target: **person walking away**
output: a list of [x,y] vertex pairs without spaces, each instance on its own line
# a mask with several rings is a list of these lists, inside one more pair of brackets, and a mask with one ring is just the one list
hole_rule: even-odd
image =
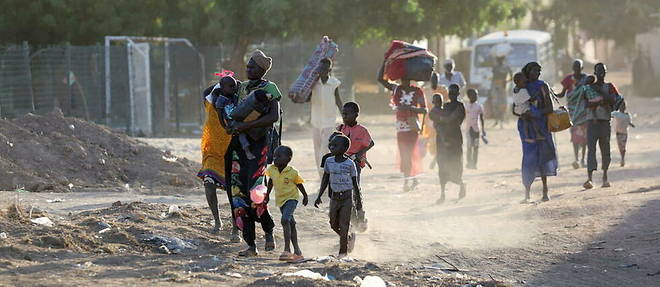
[[[588,123],[585,118],[581,116],[585,107],[579,105],[581,104],[577,98],[573,96],[575,90],[586,83],[587,74],[583,72],[583,61],[580,59],[576,59],[572,65],[573,73],[566,76],[561,82],[562,90],[557,96],[567,98],[567,106],[573,125],[570,129],[570,139],[573,146],[575,160],[572,165],[574,169],[578,169],[580,167],[586,167],[585,163],[586,147],[587,142],[586,133]],[[581,159],[579,159],[580,151],[581,153]]]
[[[466,193],[466,188],[462,179],[463,167],[463,152],[462,148],[463,142],[463,138],[461,130],[461,125],[465,117],[465,109],[463,104],[458,99],[460,92],[458,85],[452,84],[449,88],[449,94],[450,102],[443,104],[439,97],[434,96],[434,108],[430,116],[437,134],[437,158],[439,177],[441,188],[441,196],[437,203],[442,204],[445,200],[445,188],[447,182],[452,182],[460,185],[459,200],[465,197]],[[441,104],[442,108],[438,108]]]
[[[518,124],[517,126],[521,141],[523,154],[521,172],[523,185],[525,189],[525,199],[520,203],[529,203],[530,199],[531,185],[537,177],[541,177],[543,185],[543,192],[542,201],[549,201],[548,191],[547,176],[557,176],[558,162],[555,147],[552,136],[548,129],[547,122],[547,115],[553,111],[551,90],[547,82],[539,80],[542,67],[536,62],[530,62],[523,67],[522,72],[527,80],[527,84],[526,88],[530,96],[530,110],[519,116]],[[526,134],[523,128],[525,120],[530,120],[535,121],[544,139],[531,142],[526,141]]]
[[386,89],[392,91],[391,105],[395,111],[396,117],[395,125],[397,134],[397,140],[399,155],[400,170],[403,174],[404,178],[403,192],[413,191],[418,184],[418,179],[415,177],[422,172],[422,160],[421,155],[418,149],[418,141],[421,128],[418,114],[426,114],[426,99],[422,89],[411,84],[411,80],[407,79],[401,79],[401,84],[399,85],[390,82],[383,77],[385,61],[378,72],[378,82],[382,84]]
[[620,166],[623,167],[625,166],[625,161],[626,147],[628,136],[628,127],[632,127],[635,128],[635,126],[632,122],[632,116],[627,111],[627,106],[625,102],[620,105],[619,111],[612,112],[612,118],[614,119],[614,123],[618,147],[620,155]]
[[618,101],[623,101],[615,85],[604,80],[607,72],[606,66],[602,63],[597,63],[594,67],[594,73],[596,77],[596,82],[590,87],[597,92],[599,96],[595,99],[588,100],[587,105],[587,117],[589,124],[587,131],[587,136],[588,142],[587,149],[588,153],[587,158],[588,179],[583,185],[584,189],[589,189],[593,188],[592,174],[597,168],[598,163],[596,157],[597,144],[600,149],[602,162],[601,165],[603,172],[602,183],[602,187],[606,188],[611,186],[608,177],[608,171],[611,160],[610,140],[611,132],[611,115]]
[[329,216],[331,228],[339,235],[340,241],[339,258],[347,257],[347,254],[353,250],[356,238],[355,232],[349,235],[351,216],[351,211],[354,204],[358,211],[362,210],[362,199],[358,181],[357,180],[357,172],[355,163],[345,155],[350,145],[350,139],[343,135],[336,135],[329,144],[329,148],[333,156],[326,159],[322,181],[318,196],[315,201],[314,205],[317,209],[322,202],[322,196],[325,190],[330,186],[329,196],[330,198],[330,209]]
[[[273,153],[273,164],[267,168],[265,174],[268,178],[267,191],[265,202],[269,202],[270,195],[273,189],[275,190],[275,196],[276,204],[280,209],[282,215],[281,220],[284,238],[284,252],[280,255],[279,260],[293,262],[298,262],[304,259],[303,255],[298,243],[296,224],[294,213],[300,199],[300,194],[303,194],[302,204],[307,207],[308,201],[308,196],[303,185],[304,181],[295,168],[289,165],[293,155],[292,149],[287,146],[278,146]],[[291,253],[290,245],[293,245],[294,253]]]
[[464,104],[466,115],[466,129],[468,137],[467,152],[467,162],[466,167],[472,169],[477,169],[477,165],[479,148],[480,133],[481,131],[481,137],[486,137],[486,133],[485,129],[483,116],[484,112],[483,106],[478,101],[478,91],[475,89],[468,89],[467,94],[469,102],[465,103]]
[[341,112],[342,106],[342,102],[339,93],[339,87],[341,83],[337,78],[331,75],[332,67],[332,60],[328,58],[320,59],[319,66],[319,81],[312,87],[311,104],[311,122],[313,133],[313,143],[316,165],[320,178],[324,172],[320,167],[321,157],[328,152],[328,139],[336,127],[336,120],[338,112]]

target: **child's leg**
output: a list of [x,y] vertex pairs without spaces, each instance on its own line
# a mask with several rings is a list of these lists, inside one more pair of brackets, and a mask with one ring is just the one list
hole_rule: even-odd
[[350,226],[351,211],[353,206],[352,201],[351,195],[346,198],[341,200],[339,212],[338,211],[339,219],[339,223],[340,247],[339,254],[348,254],[348,238]]
[[329,213],[329,221],[331,228],[336,234],[340,235],[341,233],[339,221],[339,211],[341,206],[339,202],[336,200],[332,199],[330,200]]
[[522,122],[523,128],[523,135],[524,141],[529,142],[534,142],[534,141],[530,136],[530,129],[531,121],[529,120],[525,120]]
[[297,255],[302,255],[302,252],[299,246],[297,238],[297,234],[296,223],[295,218],[292,217],[292,220],[290,224],[291,232],[291,242],[293,246],[294,252]]
[[289,200],[280,208],[282,215],[281,219],[281,223],[284,233],[284,252],[291,252],[290,246],[290,242],[292,241],[292,227],[294,223],[293,214],[296,208],[297,204],[297,200]]
[[205,182],[204,185],[207,202],[211,210],[214,220],[214,231],[217,231],[222,228],[222,223],[219,217],[219,215],[217,193],[216,194],[217,188],[214,182]]

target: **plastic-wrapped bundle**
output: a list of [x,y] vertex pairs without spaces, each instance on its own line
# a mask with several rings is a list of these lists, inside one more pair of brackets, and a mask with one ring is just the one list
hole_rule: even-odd
[[417,81],[428,81],[430,80],[435,62],[436,56],[426,49],[412,45],[403,41],[393,40],[391,46],[385,54],[386,61],[384,75],[388,80],[398,80],[404,78]]
[[321,59],[326,58],[333,58],[338,51],[338,46],[327,36],[323,36],[323,37],[297,79],[292,84],[288,94],[289,98],[295,103],[304,103],[309,101],[313,85],[318,81],[319,77],[318,66]]

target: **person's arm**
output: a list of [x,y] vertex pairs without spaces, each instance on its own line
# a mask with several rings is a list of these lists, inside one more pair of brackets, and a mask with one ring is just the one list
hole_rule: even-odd
[[485,136],[486,136],[485,125],[484,123],[483,112],[480,112],[479,117],[479,118],[481,125],[482,135]]
[[339,94],[339,87],[335,88],[334,95],[335,99],[335,103],[341,114],[341,112],[343,106],[343,102],[342,104],[341,98]]
[[368,146],[360,150],[355,154],[356,160],[361,161],[361,159],[365,156],[363,155],[372,148],[375,144],[373,140],[370,140],[370,142]]
[[357,181],[357,177],[353,176],[352,178],[353,188],[355,193],[354,197],[356,210],[362,210],[362,200],[361,193],[358,182]]
[[208,96],[213,90],[216,85],[217,84],[214,84],[205,89],[202,93],[202,100],[205,101],[206,101],[206,96]]
[[377,81],[382,84],[385,88],[392,91],[395,89],[396,85],[397,84],[392,83],[385,79],[384,78],[385,61],[383,61],[383,63],[379,70],[378,74],[378,78]]
[[256,120],[249,122],[236,122],[233,126],[233,130],[237,132],[242,132],[253,128],[268,127],[272,126],[276,122],[279,120],[279,112],[280,108],[279,101],[275,100],[271,100],[270,109],[268,113],[261,117]]
[[460,75],[460,79],[459,86],[460,88],[464,88],[466,85],[466,83],[465,78],[464,78],[462,73],[460,72],[456,72]]
[[442,111],[438,108],[434,107],[429,113],[429,117],[433,122],[438,121],[439,121],[441,117],[440,113]]
[[305,189],[303,184],[301,183],[296,185],[298,186],[297,187],[299,191],[300,191],[303,196],[303,200],[302,202],[304,206],[307,206],[308,202],[308,196]]
[[267,204],[268,204],[270,195],[271,192],[273,187],[273,183],[271,178],[268,178],[267,187],[267,191],[264,199],[264,203]]
[[322,178],[320,190],[316,200],[315,201],[314,205],[317,209],[321,203],[322,205],[322,201],[321,198],[324,192],[327,188],[329,183],[329,173],[325,172]]

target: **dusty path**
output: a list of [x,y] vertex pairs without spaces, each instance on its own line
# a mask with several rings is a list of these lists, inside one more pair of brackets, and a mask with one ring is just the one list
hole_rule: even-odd
[[[613,138],[613,162],[610,178],[613,188],[583,191],[581,185],[587,175],[584,169],[572,170],[572,151],[566,131],[557,135],[561,170],[560,175],[549,179],[551,202],[521,205],[522,193],[519,171],[521,156],[519,140],[512,121],[503,129],[489,129],[490,145],[481,145],[479,170],[466,170],[464,177],[468,185],[468,197],[460,202],[455,202],[458,191],[456,186],[449,185],[447,202],[443,205],[434,204],[439,195],[435,170],[428,170],[420,179],[422,183],[414,193],[401,192],[402,180],[395,166],[396,147],[391,116],[376,116],[364,115],[360,119],[371,131],[377,145],[368,156],[375,169],[363,171],[363,187],[370,230],[358,236],[354,258],[388,266],[423,269],[423,265],[450,262],[466,274],[481,278],[493,278],[517,285],[525,283],[534,286],[653,286],[660,280],[660,271],[660,140],[660,101],[630,99],[629,109],[638,114],[638,129],[630,129],[628,167],[618,167],[618,152]],[[39,206],[53,214],[64,216],[70,212],[107,207],[116,200],[186,205],[200,210],[200,226],[210,226],[210,215],[204,215],[205,203],[201,189],[197,188],[184,196],[164,195],[148,195],[136,192],[90,192],[59,194],[25,193],[18,195],[23,202]],[[330,231],[325,214],[328,205],[325,199],[323,210],[301,208],[297,219],[303,252],[310,257],[335,253],[337,239]],[[294,164],[307,180],[306,186],[314,198],[319,183],[313,161],[310,134],[306,131],[285,133],[284,144],[294,147]],[[177,154],[199,162],[198,139],[142,139],[157,147]],[[1,192],[2,204],[14,201],[17,193]],[[267,259],[255,261],[256,266],[280,269]],[[533,199],[540,199],[540,182],[533,186]],[[46,203],[47,199],[64,198],[62,203]],[[134,282],[125,273],[120,282]],[[233,245],[226,254],[237,251],[240,245]],[[435,285],[426,279],[415,284]],[[151,269],[159,259],[150,257]],[[424,276],[431,274],[440,271],[426,270]],[[25,283],[35,282],[24,276]],[[595,184],[600,185],[598,172]],[[274,210],[275,217],[279,219],[279,212]]]

